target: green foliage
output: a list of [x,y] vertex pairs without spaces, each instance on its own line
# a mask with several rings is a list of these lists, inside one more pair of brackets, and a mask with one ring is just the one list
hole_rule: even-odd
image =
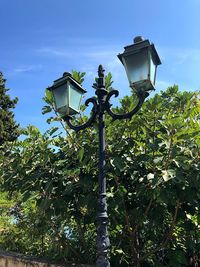
[[75,80],[82,85],[82,84],[84,81],[84,77],[86,73],[84,72],[78,72],[74,70],[72,70],[72,75]]
[[15,106],[18,100],[17,98],[11,100],[10,96],[7,93],[8,89],[6,89],[5,85],[6,81],[3,76],[2,72],[0,72],[0,147],[4,142],[8,141],[12,141],[16,139],[18,137],[19,133],[18,125],[16,123],[14,119],[14,115],[11,109],[15,108]]
[[[200,219],[199,215],[200,191],[200,162],[199,158],[200,132],[199,118],[200,106],[198,93],[186,92],[179,92],[177,86],[173,86],[146,101],[140,111],[131,120],[111,122],[111,118],[106,115],[106,126],[107,146],[106,150],[107,160],[108,211],[110,220],[109,231],[111,239],[111,266],[188,266],[192,262],[198,264],[200,256]],[[2,187],[12,195],[15,191],[20,195],[21,207],[16,221],[9,230],[9,244],[5,242],[8,235],[3,234],[0,240],[1,244],[12,250],[46,256],[64,260],[85,263],[95,263],[95,223],[98,192],[98,162],[97,155],[98,141],[95,127],[89,128],[77,134],[70,130],[62,124],[67,133],[64,137],[58,132],[58,128],[53,127],[43,134],[36,128],[30,125],[24,132],[24,140],[16,142],[6,159],[0,157],[0,177],[2,177]],[[122,108],[116,108],[115,112],[121,112],[131,108],[132,102],[132,96],[121,100]],[[53,102],[50,95],[46,94],[45,99],[47,106],[44,113],[50,112],[53,108]],[[87,116],[82,116],[75,121],[79,123],[87,120]],[[24,238],[19,240],[19,235]]]
[[0,195],[0,233],[2,233],[5,229],[9,227],[11,222],[10,221],[11,218],[9,213],[9,209],[13,206],[14,202],[13,200],[9,200],[6,193],[1,192]]

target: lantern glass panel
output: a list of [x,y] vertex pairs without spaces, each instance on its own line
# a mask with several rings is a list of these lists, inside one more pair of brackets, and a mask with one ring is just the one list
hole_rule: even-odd
[[72,115],[78,113],[80,110],[80,106],[83,93],[74,86],[71,84],[69,84],[70,100],[70,104],[69,102],[70,108],[70,115]]
[[66,114],[68,110],[69,103],[69,99],[67,85],[65,84],[55,88],[52,92],[54,96],[54,97],[56,108],[57,111],[62,114]]
[[131,55],[124,56],[122,60],[125,67],[130,84],[132,84],[136,82],[148,79],[149,71],[148,52],[148,50],[146,49],[144,50],[140,50],[139,53],[135,53]]
[[155,78],[156,70],[156,66],[153,61],[152,58],[151,53],[150,55],[150,78],[152,85],[155,85]]

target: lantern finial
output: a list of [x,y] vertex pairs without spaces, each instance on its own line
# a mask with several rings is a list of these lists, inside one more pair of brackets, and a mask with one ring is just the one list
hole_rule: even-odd
[[145,40],[144,37],[140,36],[136,36],[133,41],[135,45],[135,43],[141,42]]
[[69,76],[72,77],[71,73],[67,72],[64,72],[63,75],[63,77]]
[[99,65],[98,70],[98,76],[100,77],[104,77],[104,73],[105,71],[103,65]]

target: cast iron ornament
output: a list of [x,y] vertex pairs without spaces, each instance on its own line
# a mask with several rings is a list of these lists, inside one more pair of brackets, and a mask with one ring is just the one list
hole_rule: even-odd
[[[109,92],[105,89],[105,85],[104,70],[102,65],[99,65],[98,72],[98,89],[97,87],[95,94],[99,97],[97,98],[93,97],[86,100],[85,103],[86,106],[89,106],[89,102],[93,104],[91,115],[87,122],[81,125],[74,125],[70,122],[73,118],[69,115],[63,116],[64,121],[67,123],[70,128],[77,132],[91,126],[94,121],[95,121],[98,114],[100,110],[104,112],[107,111],[107,113],[114,119],[112,120],[121,119],[131,119],[133,115],[137,113],[141,107],[144,102],[145,98],[149,96],[149,92],[137,91],[136,93],[138,100],[138,102],[135,108],[131,111],[127,113],[123,114],[117,114],[113,112],[111,108],[113,104],[110,104],[110,100],[112,96],[118,97],[119,93],[119,91],[114,89]],[[99,100],[106,95],[106,97],[102,107]]]

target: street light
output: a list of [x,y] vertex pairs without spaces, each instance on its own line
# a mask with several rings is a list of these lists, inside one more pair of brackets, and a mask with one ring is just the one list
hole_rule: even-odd
[[80,112],[80,106],[83,94],[86,93],[86,92],[77,81],[73,78],[71,74],[67,72],[65,72],[62,77],[54,81],[54,82],[53,86],[49,87],[48,89],[52,92],[54,100],[55,105],[55,109],[62,115],[73,115]]
[[149,40],[144,40],[144,38],[140,36],[134,37],[134,44],[124,47],[124,51],[123,54],[119,54],[118,57],[124,66],[127,74],[130,85],[130,87],[136,90],[143,90],[148,91],[154,89],[155,84],[156,72],[157,65],[161,64],[160,60],[154,45],[149,42]]
[[98,71],[97,88],[95,92],[97,97],[87,99],[85,103],[87,107],[89,103],[93,104],[91,115],[87,122],[81,125],[75,125],[71,122],[72,118],[72,115],[78,113],[81,99],[83,94],[85,91],[76,80],[75,81],[69,73],[64,74],[64,76],[54,82],[53,86],[48,89],[53,92],[56,109],[61,115],[70,128],[77,132],[90,126],[98,118],[99,152],[99,196],[98,203],[97,226],[97,256],[96,267],[110,267],[110,264],[108,255],[110,244],[107,228],[108,222],[107,208],[106,191],[105,162],[105,111],[115,120],[118,119],[131,119],[134,114],[140,109],[146,97],[149,97],[149,91],[154,89],[155,83],[157,65],[161,64],[158,54],[153,44],[139,36],[134,39],[134,44],[125,47],[124,53],[118,55],[118,56],[125,68],[131,88],[135,90],[138,99],[138,103],[132,111],[124,114],[117,114],[113,112],[111,108],[110,99],[113,95],[117,97],[119,93],[117,90],[112,90],[108,92],[105,87],[104,69],[102,65],[99,65]]

